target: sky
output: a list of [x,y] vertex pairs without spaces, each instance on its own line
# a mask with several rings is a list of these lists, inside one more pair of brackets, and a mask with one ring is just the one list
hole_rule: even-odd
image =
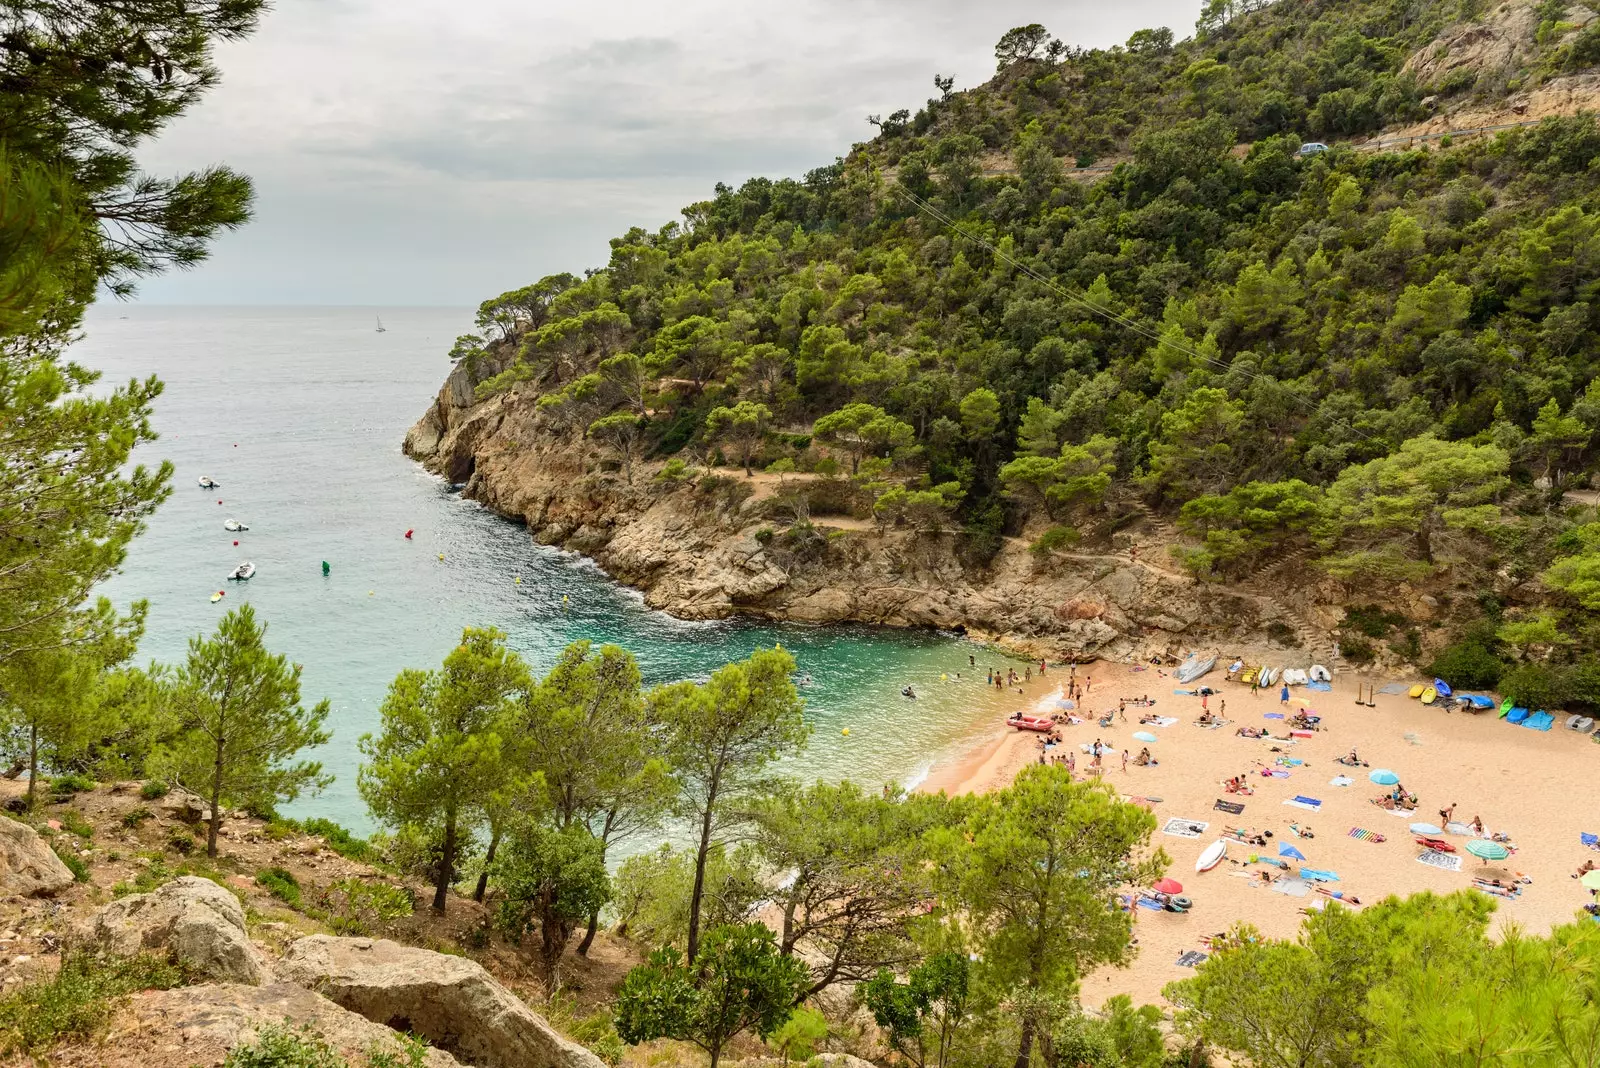
[[469,305],[552,272],[605,265],[609,239],[636,225],[656,230],[723,181],[736,186],[750,176],[797,177],[832,160],[872,133],[865,116],[919,107],[932,94],[934,73],[954,74],[958,89],[981,83],[994,72],[993,43],[1011,26],[1039,21],[1069,44],[1090,47],[1119,44],[1139,28],[1167,25],[1183,38],[1191,33],[1201,0],[1042,3],[1016,0],[582,0],[276,0],[254,36],[218,48],[223,83],[139,154],[146,171],[169,175],[223,162],[252,176],[258,193],[254,220],[217,241],[211,257],[195,269],[144,281],[138,300],[166,304]]

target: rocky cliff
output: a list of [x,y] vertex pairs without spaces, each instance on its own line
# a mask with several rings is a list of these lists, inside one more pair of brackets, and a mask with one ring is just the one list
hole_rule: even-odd
[[1167,563],[1170,529],[1141,513],[1100,544],[1039,559],[1024,538],[1006,538],[997,555],[974,563],[961,535],[890,528],[885,531],[862,519],[793,507],[795,498],[834,498],[838,493],[816,493],[822,480],[729,472],[675,481],[657,479],[661,464],[635,464],[631,482],[575,431],[561,432],[540,415],[534,392],[517,388],[475,403],[472,375],[459,366],[405,440],[405,452],[499,514],[522,520],[538,542],[586,554],[618,580],[643,590],[648,604],[682,618],[722,618],[737,614],[816,623],[849,622],[962,631],[1032,656],[1124,659],[1197,648],[1247,649],[1300,644],[1312,658],[1334,658],[1326,624],[1312,607],[1296,608],[1283,599],[1194,581]]

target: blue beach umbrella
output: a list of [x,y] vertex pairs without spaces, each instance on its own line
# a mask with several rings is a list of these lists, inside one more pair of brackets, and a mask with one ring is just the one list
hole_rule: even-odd
[[1152,733],[1144,731],[1134,732],[1132,737],[1137,740],[1147,743],[1156,743],[1159,739]]
[[1308,860],[1295,846],[1287,843],[1281,843],[1277,854],[1281,857],[1290,858],[1302,861]]
[[1389,769],[1373,769],[1369,774],[1369,780],[1375,784],[1388,786],[1397,784],[1399,781],[1398,775]]

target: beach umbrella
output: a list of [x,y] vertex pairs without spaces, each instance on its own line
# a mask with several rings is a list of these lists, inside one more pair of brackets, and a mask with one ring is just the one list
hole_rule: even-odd
[[1181,894],[1183,888],[1182,884],[1168,876],[1158,880],[1153,884],[1152,889],[1159,893],[1171,895]]
[[1509,852],[1505,846],[1490,839],[1474,839],[1467,842],[1465,846],[1466,851],[1484,860],[1502,860],[1509,856]]
[[1580,885],[1587,889],[1600,889],[1600,869],[1596,869],[1585,874],[1580,881]]
[[1441,829],[1437,826],[1426,822],[1416,822],[1409,825],[1409,829],[1414,833],[1424,835],[1436,835],[1442,833]]
[[1281,843],[1278,852],[1278,856],[1304,861],[1308,859],[1294,846],[1287,843]]
[[1146,731],[1135,732],[1132,737],[1137,740],[1147,743],[1155,743],[1159,740],[1154,734]]
[[1397,784],[1399,781],[1398,775],[1389,769],[1373,769],[1369,774],[1369,780],[1375,784],[1388,786]]
[[1074,701],[1063,699],[1058,699],[1055,704],[1058,710],[1068,711],[1075,710],[1076,706]]

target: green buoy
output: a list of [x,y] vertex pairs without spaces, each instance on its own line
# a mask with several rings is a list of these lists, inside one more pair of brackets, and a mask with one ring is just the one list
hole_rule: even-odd
[[322,572],[324,576],[328,576],[331,570],[330,565],[327,561],[322,561],[321,568],[322,566]]

